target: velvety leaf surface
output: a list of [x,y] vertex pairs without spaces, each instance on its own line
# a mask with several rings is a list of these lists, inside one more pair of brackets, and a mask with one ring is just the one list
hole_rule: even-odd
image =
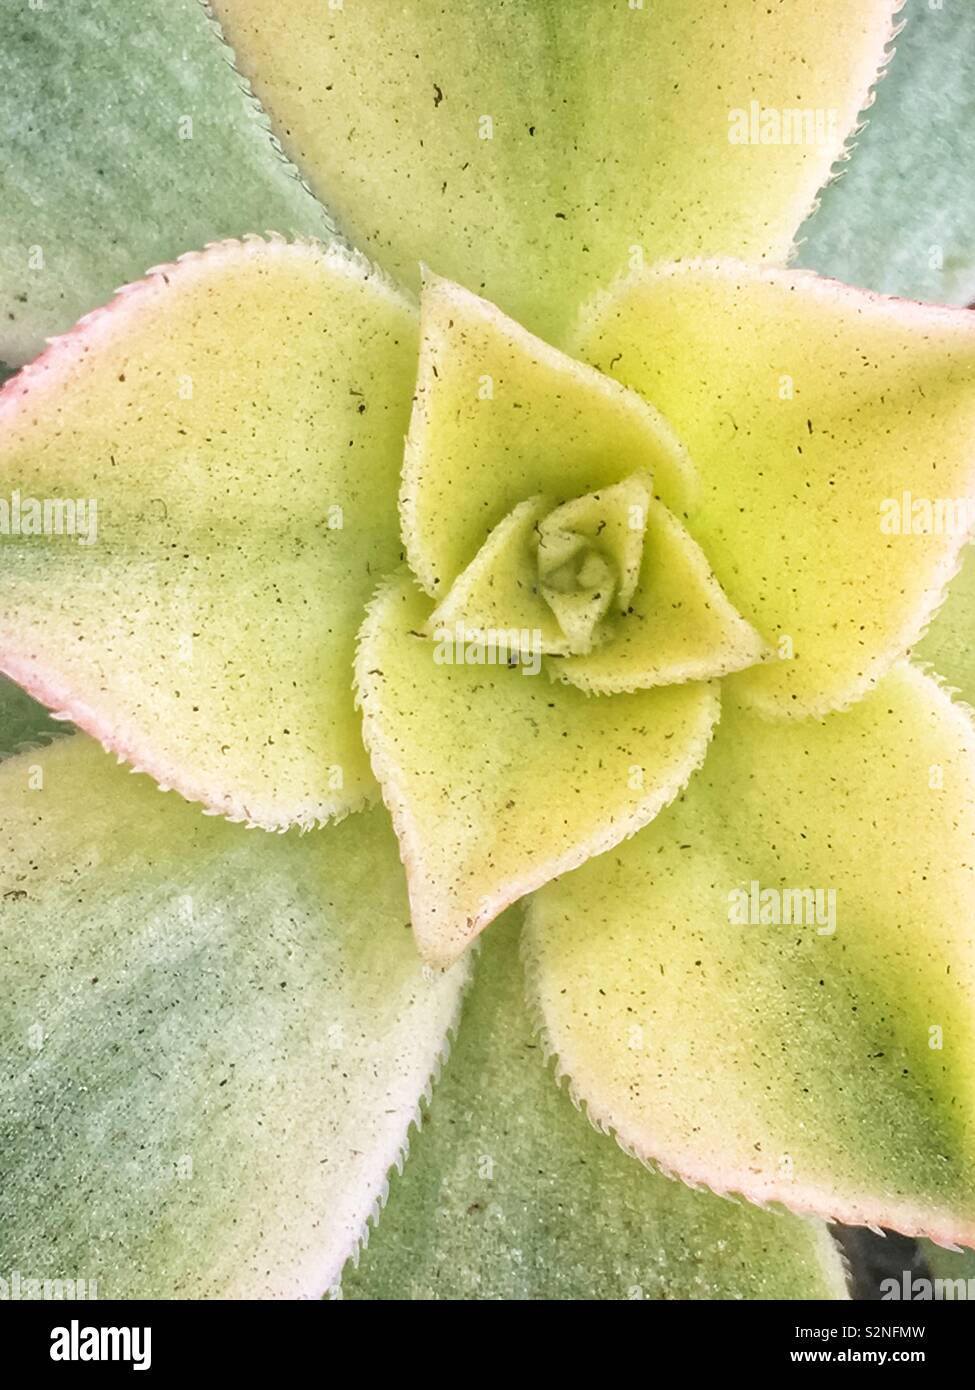
[[975,314],[868,295],[802,272],[759,270],[728,262],[673,265],[635,275],[590,307],[580,323],[580,352],[652,401],[673,424],[700,473],[700,503],[687,520],[731,602],[785,657],[732,678],[741,695],[767,714],[818,714],[848,704],[871,687],[923,632],[957,567],[967,513],[975,516]]
[[[226,815],[266,826],[307,825],[361,805],[374,791],[351,694],[354,636],[377,578],[401,556],[395,502],[416,357],[414,310],[367,266],[336,248],[255,240],[213,247],[143,281],[59,342],[0,393],[0,496],[9,512],[11,535],[0,535],[4,581],[0,602],[0,669],[159,781]],[[68,534],[69,513],[51,514],[47,533],[27,534],[27,521],[14,525],[15,494],[22,513],[71,505],[76,534]]]
[[440,598],[476,555],[489,532],[517,506],[542,493],[566,502],[642,473],[650,477],[656,493],[678,513],[688,506],[695,490],[693,467],[670,426],[651,405],[603,374],[549,346],[463,287],[428,275],[421,300],[421,346],[415,400],[405,454],[401,498],[404,538],[412,571],[429,594]]
[[6,761],[0,771],[0,970],[0,1148],[5,1172],[0,1200],[0,1264],[25,1276],[96,1279],[99,1298],[317,1296],[331,1285],[354,1244],[400,1150],[457,1009],[463,976],[423,973],[412,942],[401,870],[387,819],[378,809],[309,835],[271,836],[215,820],[120,769],[90,740],[80,735]]
[[7,0],[0,10],[0,128],[4,133],[0,237],[0,360],[18,364],[37,354],[48,335],[59,333],[149,267],[218,238],[272,229],[284,234],[330,235],[330,221],[280,152],[255,101],[228,62],[229,54],[198,0],[75,0],[33,5],[24,0]]
[[720,704],[714,686],[700,682],[599,699],[550,680],[540,666],[492,664],[486,647],[471,660],[466,643],[442,653],[425,635],[432,604],[403,572],[381,587],[363,625],[355,664],[365,743],[396,827],[408,880],[414,930],[423,955],[434,964],[449,964],[502,909],[557,874],[614,845],[646,823],[675,796],[704,757]]
[[970,909],[975,878],[975,734],[969,716],[918,670],[903,664],[855,708],[821,722],[762,721],[727,702],[707,761],[675,804],[629,843],[540,890],[528,910],[534,980],[549,1038],[579,1097],[634,1150],[697,1182],[838,1219],[975,1245],[975,932]]
[[975,297],[975,241],[972,230],[975,207],[975,167],[971,155],[975,126],[975,89],[969,57],[975,48],[975,7],[952,0],[907,0],[902,14],[907,23],[896,41],[896,52],[844,176],[823,191],[820,207],[800,231],[799,264],[857,285],[892,294],[944,303],[969,304]]
[[344,1297],[356,1299],[615,1299],[844,1298],[845,1286],[838,1254],[821,1224],[734,1204],[649,1172],[591,1127],[552,1080],[527,1015],[517,944],[518,921],[512,915],[488,932],[476,963],[474,984],[465,1000],[460,1031],[403,1174],[392,1179],[389,1202],[356,1269],[347,1268],[342,1283]]
[[[339,7],[316,0],[215,0],[214,9],[285,146],[352,240],[405,281],[414,283],[421,260],[494,301],[534,331],[557,342],[578,302],[629,264],[694,253],[782,259],[867,98],[891,32],[892,0],[795,0],[774,7],[765,0],[688,0],[663,6],[574,0],[569,12],[555,0],[454,0],[448,7],[419,1],[353,0]],[[754,102],[764,108],[806,111],[821,124],[800,143],[731,143],[736,113]]]

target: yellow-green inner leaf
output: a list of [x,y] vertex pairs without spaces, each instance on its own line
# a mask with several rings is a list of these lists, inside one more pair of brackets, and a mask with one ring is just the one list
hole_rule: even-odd
[[768,715],[820,715],[861,698],[917,640],[940,603],[975,518],[975,318],[968,312],[881,298],[800,272],[771,271],[728,262],[663,265],[633,276],[583,314],[577,339],[580,353],[641,393],[668,417],[691,454],[700,477],[699,504],[686,519],[731,603],[772,643],[779,658],[732,678],[740,696]]
[[381,587],[360,633],[356,675],[365,739],[397,831],[408,878],[414,930],[424,956],[438,964],[450,963],[503,908],[562,871],[610,848],[650,820],[680,790],[704,756],[718,709],[717,694],[709,684],[694,683],[595,701],[570,686],[550,682],[539,662],[510,664],[506,647],[434,644],[426,634],[432,604],[405,574]]
[[0,669],[161,782],[231,817],[274,828],[317,822],[361,805],[374,792],[351,693],[354,636],[377,575],[399,560],[395,495],[415,366],[416,329],[413,309],[364,263],[335,249],[253,240],[214,247],[153,275],[81,325],[5,388],[0,399],[0,504],[3,592],[0,598]]

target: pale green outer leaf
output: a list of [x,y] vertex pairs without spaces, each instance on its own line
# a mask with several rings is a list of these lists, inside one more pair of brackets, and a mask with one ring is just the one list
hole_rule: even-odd
[[485,936],[457,1038],[403,1175],[392,1179],[389,1202],[356,1271],[347,1267],[342,1284],[344,1297],[356,1299],[776,1299],[845,1298],[846,1290],[841,1261],[824,1227],[817,1222],[761,1212],[748,1204],[734,1204],[647,1171],[587,1123],[553,1081],[526,1013],[522,972],[517,957],[517,920],[511,915]]
[[914,650],[920,660],[931,663],[935,671],[959,691],[962,698],[975,706],[975,547],[969,545],[965,550],[962,566],[949,588],[947,600],[925,636]]
[[426,276],[421,304],[421,344],[415,399],[404,460],[401,499],[404,541],[412,570],[428,593],[440,599],[475,556],[489,533],[516,507],[539,493],[567,502],[643,472],[651,478],[656,492],[672,509],[681,514],[694,498],[694,469],[671,427],[650,404],[609,377],[551,347],[502,314],[494,305],[439,277]]
[[[867,294],[802,272],[755,268],[732,262],[685,262],[636,273],[590,305],[579,322],[579,353],[642,394],[666,415],[686,446],[700,476],[700,503],[686,520],[732,603],[784,656],[730,678],[742,696],[766,714],[821,714],[849,704],[870,689],[922,634],[955,572],[967,530],[956,522],[975,514],[975,314]],[[930,530],[914,526],[914,502],[931,508]],[[951,526],[933,519],[937,504],[951,508]]]
[[[944,1281],[939,1294],[942,1299],[963,1299],[969,1301],[975,1300],[975,1250],[950,1250],[925,1240],[921,1245],[921,1252],[927,1263],[932,1279]],[[901,1283],[901,1294],[903,1297],[903,1277]]]
[[423,956],[437,965],[450,964],[501,910],[561,872],[607,850],[648,822],[676,795],[703,760],[720,705],[715,687],[702,681],[599,700],[551,680],[539,666],[491,663],[487,647],[472,664],[466,648],[441,651],[425,634],[433,604],[402,571],[381,587],[362,627],[356,661],[356,679],[366,745],[397,831],[408,881],[414,931]]
[[4,1173],[0,1201],[0,1268],[29,1277],[94,1279],[101,1297],[267,1297],[319,1295],[334,1282],[382,1191],[455,1018],[463,975],[422,972],[407,927],[408,911],[394,842],[384,812],[373,811],[309,836],[268,836],[212,819],[115,766],[93,742],[78,736],[4,762],[0,775],[0,968],[4,984],[0,1004],[0,1144]]
[[0,235],[0,360],[19,364],[38,353],[46,337],[63,331],[149,267],[215,239],[266,230],[328,237],[330,220],[280,153],[255,100],[228,62],[230,56],[198,0],[51,0],[43,6],[7,0],[0,10],[0,127],[4,134]]
[[[286,147],[353,241],[411,284],[422,261],[486,296],[533,331],[558,342],[579,301],[630,263],[693,254],[782,259],[864,105],[892,32],[893,0],[788,0],[693,0],[633,7],[621,0],[452,0],[448,6],[424,0],[350,0],[339,8],[316,0],[214,0],[213,8]],[[755,101],[766,107],[820,112],[820,130],[800,143],[732,145],[729,113]]]
[[33,744],[42,739],[68,731],[65,725],[52,719],[49,713],[17,686],[0,676],[0,759],[17,751],[21,745]]
[[[531,902],[529,922],[534,981],[550,1043],[597,1122],[612,1126],[629,1148],[696,1182],[852,1223],[880,1225],[953,1243],[975,1244],[975,774],[975,732],[968,714],[921,672],[902,664],[853,710],[816,721],[764,721],[725,703],[711,753],[678,802],[630,842],[541,890]],[[820,890],[818,915],[804,908],[797,923],[741,921],[739,891],[751,896],[753,883],[783,908],[783,889]]]
[[0,496],[12,519],[15,492],[39,502],[83,499],[85,522],[76,507],[76,534],[0,535],[4,580],[0,601],[0,669],[166,786],[229,816],[272,828],[311,824],[360,806],[375,792],[351,696],[354,637],[377,577],[400,559],[396,496],[416,358],[414,309],[364,263],[335,247],[253,239],[211,247],[149,277],[88,318],[0,393]]
[[975,85],[970,58],[975,48],[975,8],[966,0],[907,0],[903,13],[906,24],[896,43],[896,54],[881,85],[852,160],[841,178],[824,190],[819,208],[800,231],[799,264],[848,282],[887,293],[945,303],[968,304],[975,296],[975,173],[971,147],[975,130]]

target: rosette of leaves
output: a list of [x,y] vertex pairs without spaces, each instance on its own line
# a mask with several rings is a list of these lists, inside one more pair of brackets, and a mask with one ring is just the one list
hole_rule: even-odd
[[[382,1204],[422,1102],[425,1121],[347,1296],[844,1297],[846,1282],[823,1219],[888,1227],[953,1245],[975,1241],[972,1057],[975,734],[968,709],[914,653],[961,562],[963,527],[915,523],[913,500],[967,505],[975,492],[975,323],[964,310],[889,299],[783,265],[891,53],[892,3],[613,5],[218,0],[223,36],[196,5],[159,6],[159,32],[96,5],[7,19],[14,72],[31,92],[2,219],[8,362],[33,358],[43,336],[86,314],[8,383],[0,397],[0,462],[8,503],[0,626],[6,759],[0,772],[3,847],[3,1262],[37,1276],[95,1278],[102,1296],[263,1296],[333,1292]],[[46,78],[87,58],[118,81],[110,142],[85,97]],[[834,915],[732,912],[732,901],[813,903],[830,893]],[[789,113],[829,113],[825,138],[784,139]],[[110,277],[134,280],[154,259],[167,261],[100,308]],[[82,731],[58,740],[29,696]],[[756,100],[756,140],[728,142]],[[951,625],[927,638],[951,656]],[[269,209],[284,235],[257,234]]]

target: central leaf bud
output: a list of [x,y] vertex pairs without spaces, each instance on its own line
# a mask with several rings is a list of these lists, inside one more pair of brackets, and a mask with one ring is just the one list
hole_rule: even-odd
[[640,569],[650,498],[649,480],[636,475],[623,482],[557,506],[536,524],[538,588],[556,619],[565,640],[567,655],[585,655],[607,637],[613,612],[625,612],[635,588]]
[[456,644],[473,641],[473,662],[479,651],[502,651],[525,672],[539,672],[543,657],[549,674],[591,693],[622,693],[656,685],[713,679],[770,658],[769,648],[758,632],[734,609],[684,525],[652,493],[648,474],[640,473],[563,503],[542,494],[523,500],[495,525],[467,567],[458,575],[428,621],[426,636]]
[[584,538],[565,532],[556,532],[539,540],[539,588],[555,615],[572,654],[582,654],[591,649],[597,637],[597,628],[609,607],[616,588],[616,578],[613,568],[606,558]]

